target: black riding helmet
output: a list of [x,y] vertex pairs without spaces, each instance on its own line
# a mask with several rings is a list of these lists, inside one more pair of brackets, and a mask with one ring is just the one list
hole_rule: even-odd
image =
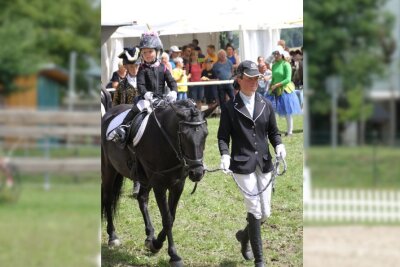
[[156,59],[160,59],[161,55],[163,51],[163,45],[157,33],[153,32],[146,32],[148,33],[143,33],[140,39],[139,49],[148,48],[155,49],[156,51]]
[[124,48],[124,50],[120,53],[118,57],[122,59],[123,59],[123,64],[140,64],[140,59],[139,55],[140,53],[140,49],[137,47],[134,47],[130,48]]

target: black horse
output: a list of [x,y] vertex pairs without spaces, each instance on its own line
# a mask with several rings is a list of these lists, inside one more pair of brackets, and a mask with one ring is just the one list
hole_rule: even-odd
[[[149,117],[146,129],[140,142],[134,148],[131,139],[126,147],[122,148],[114,142],[106,140],[105,132],[112,118],[124,111],[131,108],[131,105],[119,105],[108,111],[102,119],[102,213],[107,219],[107,232],[109,236],[109,245],[119,245],[120,242],[116,234],[113,222],[113,217],[115,213],[123,182],[123,177],[140,180],[141,186],[137,199],[144,220],[146,237],[145,246],[154,253],[160,250],[166,238],[168,238],[168,252],[171,266],[183,266],[182,260],[175,249],[172,231],[177,205],[184,188],[185,181],[187,176],[194,182],[199,182],[204,174],[203,153],[208,132],[205,118],[213,112],[212,108],[203,112],[198,111],[194,103],[189,100],[182,100],[174,103],[165,102],[154,109]],[[162,217],[163,228],[156,238],[147,208],[148,206],[149,193],[152,188]],[[134,151],[137,159],[137,171],[132,175],[132,157]]]
[[112,104],[112,98],[110,93],[102,86],[101,91],[101,110],[102,116],[103,116],[105,112],[111,108]]

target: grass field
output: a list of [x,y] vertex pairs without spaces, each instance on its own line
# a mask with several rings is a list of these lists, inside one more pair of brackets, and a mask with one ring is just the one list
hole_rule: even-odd
[[[190,195],[193,185],[188,179],[178,207],[174,230],[174,239],[179,254],[183,259],[186,266],[253,266],[253,262],[247,262],[242,259],[239,243],[234,238],[236,231],[244,226],[246,213],[242,197],[232,178],[220,172],[206,174],[194,195]],[[288,153],[287,159],[288,169],[286,175],[277,178],[276,192],[273,197],[272,217],[262,227],[262,234],[264,242],[264,256],[269,266],[302,266],[302,181],[303,147],[302,117],[295,117],[294,125],[295,129],[293,137],[282,137]],[[136,200],[129,198],[133,182],[126,180],[118,214],[116,221],[117,232],[123,243],[121,247],[109,249],[107,245],[108,238],[105,229],[106,223],[102,223],[102,266],[169,266],[168,262],[169,258],[166,249],[166,243],[158,254],[153,255],[146,250],[144,246],[145,235],[143,221]],[[205,162],[209,169],[218,168],[220,159],[216,137],[219,119],[208,119],[209,135],[207,141],[205,155]],[[161,219],[152,192],[149,208],[157,234],[161,227]],[[286,125],[284,118],[278,118],[279,127],[284,133]]]
[[96,257],[100,252],[99,247],[98,232],[100,225],[100,188],[99,183],[80,183],[58,184],[54,181],[50,190],[45,191],[42,183],[23,182],[19,199],[17,203],[0,203],[0,266],[50,266],[96,266]]
[[311,170],[313,187],[334,188],[355,188],[400,189],[400,166],[397,161],[400,157],[400,149],[385,147],[369,147],[368,146],[355,148],[341,147],[334,149],[327,147],[313,147],[308,151],[307,158],[307,163]]

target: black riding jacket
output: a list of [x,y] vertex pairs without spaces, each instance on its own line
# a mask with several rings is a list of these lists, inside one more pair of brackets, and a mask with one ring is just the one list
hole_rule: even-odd
[[256,93],[255,97],[254,114],[250,115],[239,94],[222,106],[221,111],[220,123],[218,131],[218,142],[220,153],[229,155],[229,148],[230,140],[232,140],[231,159],[230,168],[234,173],[245,174],[249,174],[254,172],[258,164],[264,173],[272,171],[273,167],[268,141],[269,140],[274,148],[278,145],[282,143],[271,102],[265,99],[260,95]]
[[157,67],[151,67],[145,64],[142,64],[139,69],[137,77],[137,85],[139,93],[142,97],[147,91],[153,92],[154,95],[161,96],[166,93],[165,86],[165,82],[171,91],[177,91],[177,84],[175,80],[172,76],[169,70],[162,63]]

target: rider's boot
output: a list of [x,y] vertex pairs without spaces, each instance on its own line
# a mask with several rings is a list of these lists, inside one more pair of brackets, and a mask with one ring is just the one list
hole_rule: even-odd
[[254,256],[250,245],[249,238],[248,225],[246,225],[246,226],[243,230],[239,230],[236,234],[236,239],[240,242],[241,246],[241,253],[245,260],[250,260],[254,259]]
[[251,247],[253,252],[254,258],[255,267],[264,267],[265,263],[263,257],[263,251],[261,233],[261,219],[256,219],[253,214],[249,213],[248,212],[249,232],[249,236]]

